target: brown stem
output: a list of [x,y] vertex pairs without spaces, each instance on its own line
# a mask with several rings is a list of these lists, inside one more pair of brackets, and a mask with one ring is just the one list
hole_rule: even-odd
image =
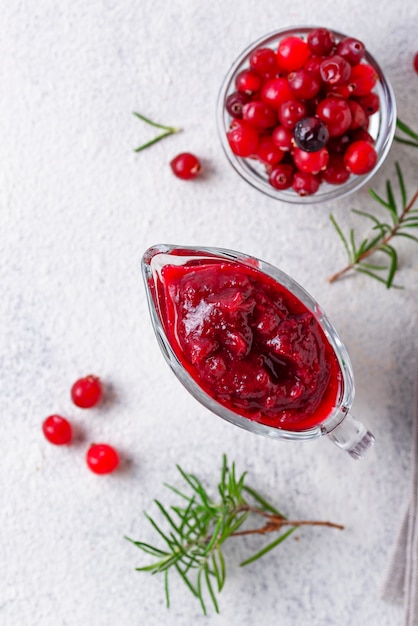
[[293,520],[289,520],[282,516],[268,513],[259,509],[256,507],[252,507],[248,505],[244,505],[238,510],[241,512],[248,511],[260,515],[268,520],[263,527],[259,528],[233,532],[231,536],[237,536],[253,534],[264,534],[276,531],[285,526],[300,526],[304,525],[317,526],[324,526],[343,530],[344,526],[327,521]]
[[353,269],[355,265],[367,258],[372,254],[388,243],[396,234],[402,224],[404,219],[415,203],[418,198],[418,190],[417,190],[411,200],[404,209],[399,218],[398,222],[388,234],[384,237],[382,241],[360,255],[355,263],[348,264],[348,265],[328,278],[328,282],[331,283],[341,278],[344,274]]

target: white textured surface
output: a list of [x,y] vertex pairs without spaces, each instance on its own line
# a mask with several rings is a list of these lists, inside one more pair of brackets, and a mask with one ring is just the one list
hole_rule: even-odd
[[[0,285],[1,448],[0,463],[0,622],[2,626],[188,625],[192,624],[314,626],[400,626],[403,609],[383,602],[378,595],[409,483],[417,271],[417,248],[405,239],[400,249],[402,291],[391,291],[361,276],[329,286],[325,278],[344,264],[346,258],[327,217],[332,208],[345,228],[357,223],[348,209],[368,206],[367,189],[330,207],[283,206],[248,187],[227,165],[216,136],[214,107],[218,88],[229,64],[249,42],[277,27],[307,23],[326,25],[362,38],[386,71],[397,95],[400,118],[416,127],[418,82],[410,61],[416,50],[417,2],[380,2],[378,20],[374,3],[309,2],[154,0],[101,0],[63,2],[17,0],[1,3],[0,178]],[[340,332],[351,355],[358,387],[354,410],[376,435],[377,444],[367,458],[357,464],[325,440],[299,445],[274,442],[237,429],[212,416],[186,394],[163,361],[151,329],[139,268],[140,256],[149,245],[161,242],[226,246],[259,256],[288,272],[318,299]],[[223,450],[251,475],[252,483],[294,517],[329,519],[346,525],[345,532],[306,528],[264,559],[242,570],[237,567],[242,551],[253,543],[237,541],[228,548],[228,581],[220,599],[221,616],[201,617],[198,605],[180,583],[173,588],[173,607],[166,611],[161,580],[133,570],[144,561],[142,554],[122,538],[125,533],[139,539],[154,539],[141,511],[152,510],[152,498],[164,496],[163,480],[172,480],[175,462],[214,484]],[[78,376],[92,372],[101,376],[112,393],[103,408],[85,412],[70,406],[69,387]],[[84,451],[90,440],[105,440],[118,446],[125,459],[123,470],[109,477],[94,477],[84,466]],[[43,440],[40,427],[45,415],[62,411],[80,428],[80,441],[69,449],[54,448]],[[200,180],[188,184],[173,178],[166,162],[183,149],[200,154],[207,172]],[[153,133],[130,114],[134,110],[185,130],[137,156],[132,149]],[[412,191],[418,158],[410,149],[396,146],[372,184],[383,191],[385,177],[392,175],[394,159],[401,160]]]

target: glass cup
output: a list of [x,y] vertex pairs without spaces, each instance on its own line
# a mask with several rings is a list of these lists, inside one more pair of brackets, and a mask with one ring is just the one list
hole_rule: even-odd
[[[270,185],[266,168],[261,162],[253,158],[244,158],[236,156],[232,151],[229,145],[226,134],[232,120],[225,106],[228,96],[235,91],[235,79],[238,73],[249,67],[249,58],[254,51],[260,48],[271,48],[276,50],[280,40],[287,36],[298,36],[305,40],[309,32],[316,27],[310,26],[302,26],[278,30],[257,40],[245,49],[233,63],[224,79],[219,92],[217,106],[217,127],[222,147],[229,162],[240,176],[258,190],[280,201],[301,204],[313,204],[333,200],[344,197],[357,190],[369,181],[381,166],[387,155],[391,146],[396,128],[396,102],[392,88],[385,74],[377,62],[367,50],[364,56],[364,62],[372,66],[378,74],[379,79],[374,89],[380,100],[380,110],[370,116],[370,123],[368,131],[375,141],[375,148],[377,155],[377,161],[375,167],[365,175],[352,175],[344,184],[334,185],[322,181],[317,192],[306,196],[301,196],[291,189],[279,190]],[[337,41],[347,36],[339,32],[331,30]]]
[[[349,453],[355,459],[361,458],[374,441],[373,435],[350,412],[354,397],[354,387],[353,374],[348,354],[335,329],[318,304],[306,291],[289,276],[277,268],[263,261],[241,253],[225,249],[205,247],[201,248],[169,245],[157,245],[148,249],[143,256],[141,265],[151,318],[158,343],[166,360],[179,380],[192,395],[209,410],[231,423],[254,433],[283,440],[305,441],[325,435],[339,447]],[[226,406],[214,398],[202,388],[184,365],[176,350],[167,334],[167,302],[162,294],[164,268],[188,266],[197,267],[207,264],[211,265],[215,262],[232,264],[241,269],[260,272],[292,294],[315,319],[319,325],[338,362],[341,376],[337,398],[326,415],[322,416],[321,421],[309,427],[296,430],[267,425],[253,420]]]

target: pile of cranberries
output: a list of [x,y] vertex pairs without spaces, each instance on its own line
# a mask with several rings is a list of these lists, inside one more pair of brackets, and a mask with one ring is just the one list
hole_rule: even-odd
[[[71,392],[71,397],[74,404],[80,408],[86,409],[95,407],[100,401],[102,397],[102,384],[99,378],[93,375],[89,375],[79,379],[72,385]],[[98,474],[107,474],[112,472],[119,466],[119,456],[116,450],[108,444],[102,443],[95,443],[90,446],[86,454],[86,461],[87,465],[92,472]],[[58,446],[71,444],[73,436],[73,430],[70,421],[61,415],[54,414],[47,417],[42,424],[42,430],[45,437],[50,443]]]
[[263,47],[254,50],[249,57],[249,65],[235,76],[235,90],[226,98],[225,107],[232,120],[226,136],[232,152],[239,157],[256,159],[265,165],[270,185],[279,190],[290,188],[302,196],[315,193],[323,181],[333,185],[342,185],[353,175],[362,175],[371,171],[378,161],[374,141],[368,130],[370,117],[379,110],[379,96],[374,90],[378,77],[376,70],[364,60],[365,46],[361,41],[351,37],[338,38],[326,28],[314,28],[304,38],[295,35],[284,36],[275,49]]

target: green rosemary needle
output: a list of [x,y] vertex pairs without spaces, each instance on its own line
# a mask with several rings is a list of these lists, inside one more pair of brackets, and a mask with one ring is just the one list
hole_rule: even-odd
[[148,124],[152,126],[163,130],[164,132],[158,135],[149,141],[141,145],[133,151],[139,152],[158,142],[166,137],[170,135],[181,131],[181,129],[160,124],[153,121],[141,114],[137,112],[133,112],[133,115]]
[[[170,571],[176,572],[200,603],[203,613],[207,614],[206,601],[211,601],[215,611],[219,612],[217,596],[223,588],[226,578],[226,565],[222,549],[224,544],[229,538],[252,534],[261,535],[278,532],[278,536],[258,551],[243,560],[241,565],[247,565],[262,557],[286,539],[301,525],[317,525],[343,529],[341,525],[321,521],[289,520],[283,514],[256,491],[246,484],[247,473],[236,476],[235,463],[229,464],[225,454],[222,461],[221,476],[217,490],[219,499],[215,501],[200,481],[195,475],[187,473],[177,464],[177,468],[188,489],[188,494],[171,485],[166,485],[181,501],[182,505],[164,506],[161,502],[154,500],[164,524],[164,529],[155,519],[144,513],[164,544],[161,548],[125,537],[141,550],[155,558],[153,563],[137,568],[137,571],[163,574],[167,607],[170,607],[169,576]],[[243,528],[244,523],[252,519],[262,520],[263,524],[250,528]]]
[[[387,221],[381,221],[376,215],[366,211],[362,211],[353,209],[353,212],[372,221],[372,234],[364,239],[358,244],[356,240],[354,230],[350,230],[349,238],[345,236],[333,215],[330,216],[331,221],[342,241],[347,253],[349,262],[346,267],[332,275],[328,280],[332,283],[339,279],[351,270],[366,274],[384,284],[388,288],[397,286],[393,283],[395,274],[398,268],[398,258],[396,250],[392,244],[392,240],[396,237],[403,236],[418,243],[418,237],[409,231],[418,228],[418,209],[414,206],[418,199],[418,189],[408,201],[407,197],[404,180],[399,163],[395,163],[401,205],[395,198],[392,183],[387,179],[386,184],[386,199],[382,198],[372,188],[369,192],[373,199],[383,206],[388,212]],[[369,257],[379,252],[387,259],[385,263],[370,262]]]

